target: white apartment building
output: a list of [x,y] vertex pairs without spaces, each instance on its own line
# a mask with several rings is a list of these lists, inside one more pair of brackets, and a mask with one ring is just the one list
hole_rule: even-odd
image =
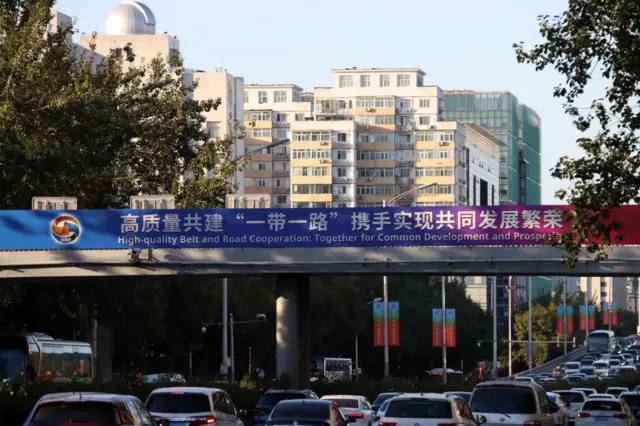
[[[156,18],[150,8],[141,2],[132,0],[122,0],[110,13],[106,20],[104,34],[86,35],[80,35],[80,46],[87,50],[94,41],[96,54],[107,56],[113,51],[122,58],[125,67],[145,65],[157,57],[167,58],[178,52],[180,47],[178,37],[166,34],[156,34],[157,26]],[[211,138],[224,137],[232,131],[236,123],[242,124],[244,117],[244,80],[240,77],[235,77],[221,67],[212,72],[185,69],[183,76],[186,85],[198,81],[198,87],[190,96],[195,100],[220,99],[222,105],[206,114],[206,126]],[[244,181],[242,172],[237,172],[235,180],[240,192],[244,192]],[[244,141],[238,140],[235,144],[235,155],[244,155]]]

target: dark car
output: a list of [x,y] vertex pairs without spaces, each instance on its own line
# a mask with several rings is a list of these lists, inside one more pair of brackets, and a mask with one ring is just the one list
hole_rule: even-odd
[[640,393],[636,392],[624,392],[619,395],[620,399],[625,401],[628,405],[637,421],[640,420]]
[[98,393],[57,393],[43,396],[33,408],[23,426],[52,426],[76,424],[108,426],[155,426],[156,424],[142,402],[135,396]]
[[354,423],[356,418],[347,418],[340,409],[336,402],[328,400],[284,400],[280,402],[274,407],[265,426],[278,425],[295,425],[302,424],[312,426],[348,426],[349,423]]
[[387,393],[382,393],[377,396],[372,404],[372,411],[377,412],[382,404],[386,401],[392,398],[401,394],[402,393],[396,392],[391,392]]
[[287,400],[298,400],[303,399],[318,400],[317,396],[313,391],[307,390],[268,390],[260,399],[253,413],[253,425],[260,425],[265,423],[268,419],[273,409],[280,401]]

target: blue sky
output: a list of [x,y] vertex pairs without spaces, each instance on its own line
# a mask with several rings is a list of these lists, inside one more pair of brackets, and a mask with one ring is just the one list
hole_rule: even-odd
[[[282,0],[277,1],[143,0],[156,15],[158,33],[166,32],[178,36],[187,67],[209,70],[219,66],[245,79],[245,83],[294,83],[309,91],[315,87],[332,85],[330,69],[350,67],[421,67],[426,73],[425,84],[438,85],[444,89],[509,90],[540,114],[542,122],[542,164],[543,204],[554,204],[554,191],[567,184],[551,178],[549,170],[561,155],[577,156],[581,153],[574,143],[580,134],[574,130],[559,101],[552,96],[553,87],[562,80],[554,71],[535,72],[532,66],[518,64],[511,45],[522,40],[532,46],[539,39],[537,15],[562,13],[566,6],[566,0],[406,0],[400,3],[377,0],[325,0],[321,2]],[[77,19],[77,28],[81,33],[104,32],[104,20],[120,0],[59,0],[55,8]]]

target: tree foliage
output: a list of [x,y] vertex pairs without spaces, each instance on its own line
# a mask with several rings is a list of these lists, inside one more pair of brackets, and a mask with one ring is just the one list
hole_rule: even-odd
[[[225,138],[209,139],[206,131],[204,114],[220,105],[220,99],[199,101],[190,96],[199,83],[185,84],[183,63],[177,53],[170,57],[157,57],[141,67],[123,66],[123,60],[114,52],[104,59],[71,43],[72,27],[64,26],[48,31],[54,0],[14,1],[0,2],[0,152],[4,154],[0,158],[0,207],[7,209],[28,208],[31,197],[39,195],[57,196],[68,195],[76,196],[82,208],[121,208],[126,206],[130,195],[174,193],[183,207],[221,207],[226,193],[232,192],[234,172],[246,162],[232,154],[234,140],[243,138],[243,128],[238,126]],[[183,186],[184,173],[190,169],[190,178]]]
[[[637,132],[640,128],[640,110],[637,105],[640,94],[640,2],[636,0],[569,0],[567,10],[560,16],[539,16],[540,32],[545,41],[528,51],[522,42],[514,45],[519,62],[532,63],[538,71],[552,67],[565,79],[555,87],[553,95],[563,100],[564,111],[572,118],[574,126],[585,135],[576,141],[585,154],[579,158],[562,157],[552,170],[553,177],[571,180],[570,188],[557,191],[557,196],[575,207],[575,212],[568,215],[573,228],[554,243],[567,249],[567,263],[574,266],[582,245],[586,243],[588,252],[595,253],[598,259],[606,259],[606,248],[624,234],[613,236],[619,225],[608,220],[611,208],[640,200],[640,146]],[[596,77],[602,77],[607,86],[603,93],[594,99],[585,99],[584,93]]]

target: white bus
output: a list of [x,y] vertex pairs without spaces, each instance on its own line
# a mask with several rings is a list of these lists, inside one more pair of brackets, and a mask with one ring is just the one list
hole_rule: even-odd
[[88,382],[92,381],[93,372],[91,371],[92,357],[92,351],[89,343],[83,342],[58,340],[42,333],[25,333],[18,335],[0,335],[0,379],[8,379],[14,382],[23,382],[34,381],[40,377],[47,377],[50,381],[63,382],[75,380]]
[[330,381],[351,380],[353,372],[353,364],[351,359],[343,358],[324,358],[324,376],[325,380]]
[[609,353],[613,350],[615,343],[615,335],[613,331],[605,330],[597,330],[589,333],[587,340],[587,353],[593,353],[595,352],[600,353]]

